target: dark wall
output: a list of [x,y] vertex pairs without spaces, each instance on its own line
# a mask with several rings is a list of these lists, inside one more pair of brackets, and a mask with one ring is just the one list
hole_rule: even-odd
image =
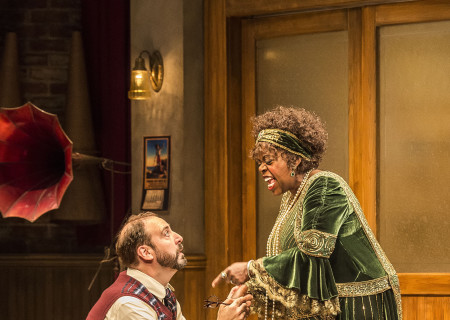
[[0,0],[0,53],[4,48],[4,40],[6,32],[16,32],[18,39],[18,44],[20,75],[21,93],[22,103],[29,101],[47,111],[58,114],[59,118],[63,118],[66,99],[67,75],[72,31],[81,30],[81,9],[80,0],[26,0],[22,1],[8,0]]
[[[72,33],[77,30],[82,32],[95,139],[98,150],[98,156],[122,162],[129,163],[130,126],[129,113],[129,103],[126,97],[129,65],[129,0],[109,0],[105,1],[77,0],[0,0],[0,55],[2,56],[6,32],[13,32],[17,33],[19,58],[21,99],[22,103],[29,101],[45,111],[56,114],[64,129],[68,73]],[[50,253],[103,252],[103,247],[110,244],[111,236],[117,229],[129,209],[130,197],[130,179],[128,174],[112,174],[102,170],[101,181],[104,188],[106,215],[103,221],[92,224],[81,224],[74,222],[63,223],[52,218],[58,215],[58,209],[47,213],[33,223],[17,218],[0,219],[0,253]],[[130,171],[130,167],[115,167],[119,171]]]

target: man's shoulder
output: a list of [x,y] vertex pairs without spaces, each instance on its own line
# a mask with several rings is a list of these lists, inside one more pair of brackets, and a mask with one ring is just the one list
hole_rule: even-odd
[[[106,314],[110,311],[113,305],[123,297],[134,298],[131,301],[139,300],[143,305],[148,304],[148,300],[153,297],[140,282],[128,275],[127,275],[125,271],[120,273],[118,277],[111,286],[106,289],[102,294],[100,298],[91,310],[88,316],[87,320],[93,320],[104,319]],[[120,302],[115,306],[121,306]]]

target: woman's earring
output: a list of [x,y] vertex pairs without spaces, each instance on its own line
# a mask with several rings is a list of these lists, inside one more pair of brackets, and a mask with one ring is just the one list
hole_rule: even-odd
[[294,177],[295,176],[295,172],[294,169],[293,169],[290,174],[291,177]]

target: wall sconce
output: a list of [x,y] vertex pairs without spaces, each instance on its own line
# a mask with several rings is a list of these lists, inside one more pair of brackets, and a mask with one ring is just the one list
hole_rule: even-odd
[[[159,51],[156,51],[151,55],[146,49],[140,53],[139,57],[135,61],[135,65],[131,73],[130,89],[128,93],[128,98],[132,100],[142,100],[149,99],[151,95],[150,86],[157,93],[162,87],[164,73],[162,56]],[[144,53],[148,55],[150,71],[147,70],[145,66],[145,60],[143,56]]]

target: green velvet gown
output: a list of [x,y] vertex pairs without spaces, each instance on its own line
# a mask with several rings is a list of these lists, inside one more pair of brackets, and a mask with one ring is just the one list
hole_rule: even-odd
[[[253,311],[263,318],[265,314],[270,319],[292,319],[401,319],[401,300],[398,279],[394,269],[370,229],[356,197],[345,181],[334,173],[322,171],[309,178],[296,202],[282,219],[282,209],[274,227],[279,225],[278,236],[269,240],[268,247],[273,249],[274,255],[253,261],[249,266],[250,279],[247,283],[250,291],[254,296]],[[286,191],[282,200],[282,208],[290,201],[291,193]]]

